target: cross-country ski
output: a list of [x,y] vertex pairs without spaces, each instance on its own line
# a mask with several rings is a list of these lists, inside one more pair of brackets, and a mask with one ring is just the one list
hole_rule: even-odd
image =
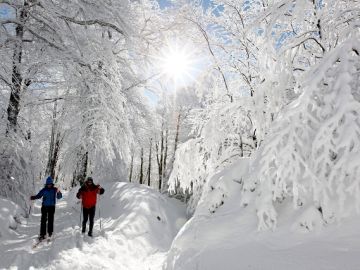
[[47,245],[52,243],[54,241],[55,237],[53,236],[46,238],[40,240],[40,239],[35,240],[35,242],[32,246],[33,249],[35,249],[42,246],[42,245],[47,244]]

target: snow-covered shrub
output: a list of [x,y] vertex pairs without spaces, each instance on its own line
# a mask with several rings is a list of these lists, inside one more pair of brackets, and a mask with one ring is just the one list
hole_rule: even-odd
[[276,204],[282,202],[286,197],[291,197],[295,208],[302,207],[316,207],[321,214],[325,222],[331,222],[335,219],[360,211],[360,166],[359,162],[360,156],[359,148],[360,144],[360,113],[359,84],[360,78],[359,39],[352,38],[327,55],[308,75],[308,79],[302,84],[303,92],[299,99],[287,106],[273,123],[272,130],[260,149],[252,166],[254,176],[246,185],[257,185],[257,208],[259,220],[259,230],[276,226]]
[[[217,209],[221,207],[231,198],[237,197],[240,193],[242,189],[244,181],[248,173],[248,170],[250,158],[241,158],[236,161],[234,161],[232,165],[228,166],[224,169],[219,170],[218,172],[210,176],[208,182],[207,180],[203,187],[203,191],[197,206],[196,210],[195,215],[207,215],[215,213]],[[250,198],[244,198],[244,200],[239,198],[240,204],[238,205],[245,208],[248,204]]]
[[[191,197],[188,206],[188,211],[191,215],[195,210],[202,195],[204,186],[211,188],[209,182],[210,178],[218,171],[231,164],[240,157],[248,157],[256,147],[257,142],[254,133],[253,123],[247,111],[242,107],[240,103],[235,102],[233,103],[220,103],[216,104],[210,109],[204,113],[204,117],[208,115],[204,122],[197,121],[198,131],[197,137],[189,140],[178,147],[173,168],[169,181],[170,190],[173,191],[180,186],[180,189],[189,191]],[[218,190],[220,198],[228,195],[223,191]],[[221,204],[221,198],[219,200],[218,204]]]
[[9,198],[25,209],[28,209],[28,202],[29,192],[33,189],[32,161],[32,153],[30,147],[30,142],[23,137],[22,134],[12,134],[12,136],[7,136],[5,130],[0,130],[0,141],[1,139],[0,149],[1,153],[0,158],[0,196]]
[[11,230],[16,230],[19,222],[21,221],[22,217],[21,218],[22,211],[19,206],[14,203],[11,201],[0,197],[0,238],[5,237],[11,233]]
[[298,231],[306,232],[311,231],[318,229],[319,229],[324,225],[324,221],[322,217],[321,212],[316,207],[312,206],[310,206],[301,213],[301,214],[296,220],[292,227],[293,230]]

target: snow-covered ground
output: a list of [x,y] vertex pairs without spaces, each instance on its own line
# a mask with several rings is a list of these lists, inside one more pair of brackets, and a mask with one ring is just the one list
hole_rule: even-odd
[[[224,204],[207,210],[204,201],[200,201],[197,212],[185,225],[185,208],[178,202],[168,198],[149,188],[143,186],[123,183],[105,184],[106,192],[99,203],[101,210],[102,231],[100,231],[99,212],[97,211],[93,238],[82,236],[79,229],[80,215],[80,208],[75,197],[76,189],[64,193],[64,198],[58,202],[55,217],[55,240],[50,244],[46,243],[37,248],[31,249],[39,230],[40,200],[35,205],[29,220],[19,217],[19,207],[3,198],[0,202],[1,238],[0,245],[0,269],[111,269],[134,270],[219,270],[257,269],[296,270],[360,270],[360,217],[347,218],[329,225],[321,226],[315,224],[312,232],[305,233],[295,225],[299,215],[292,207],[290,202],[281,207],[277,227],[274,231],[257,231],[258,220],[254,208],[240,206],[242,202],[241,197],[231,196],[224,199]],[[217,179],[233,174],[230,169],[224,174],[218,174]],[[24,224],[20,225],[14,221],[14,217]],[[236,193],[236,181],[231,189]],[[216,176],[211,183],[216,182]],[[218,195],[211,199],[216,200]]]
[[292,217],[290,208],[283,211],[289,211],[289,218],[279,221],[278,228],[274,231],[260,232],[256,230],[257,224],[256,214],[252,211],[238,208],[232,211],[224,207],[212,215],[196,216],[189,221],[176,238],[173,244],[167,260],[165,270],[233,270],[246,269],[269,270],[273,269],[280,270],[338,270],[342,269],[351,270],[360,270],[360,217],[354,217],[312,232],[302,233],[290,227]]
[[32,247],[39,232],[40,212],[40,200],[35,204],[32,215],[26,224],[18,225],[16,230],[8,229],[9,225],[15,226],[12,217],[16,215],[18,210],[15,205],[6,200],[1,200],[1,229],[6,232],[0,238],[0,269],[111,269],[138,270],[161,269],[166,252],[169,248],[178,230],[185,221],[184,215],[185,209],[179,202],[168,198],[149,188],[143,186],[121,183],[104,185],[106,191],[99,201],[102,229],[100,232],[99,207],[97,208],[93,240],[87,236],[82,236],[79,229],[80,217],[80,206],[75,198],[76,189],[64,193],[64,198],[58,201],[55,216],[55,238],[52,244],[45,243],[34,249]]
[[184,226],[177,235],[167,256],[164,270],[235,270],[246,269],[269,270],[273,269],[280,270],[360,270],[360,219],[359,215],[348,216],[341,219],[336,219],[331,223],[326,223],[322,218],[320,211],[313,206],[307,206],[295,208],[290,198],[280,203],[276,203],[277,214],[277,226],[272,230],[259,231],[259,223],[257,207],[255,203],[256,195],[251,186],[245,186],[250,191],[241,193],[242,179],[247,176],[247,160],[240,160],[225,169],[220,170],[207,181],[193,217]]

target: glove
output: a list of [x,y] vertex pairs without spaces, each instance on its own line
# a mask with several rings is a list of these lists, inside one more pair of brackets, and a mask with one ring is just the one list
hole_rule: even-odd
[[80,193],[77,193],[76,196],[79,200],[81,197]]
[[62,194],[60,190],[58,190],[56,194],[57,199],[61,199],[62,198]]
[[35,196],[31,196],[30,199],[31,200],[35,200],[37,198]]
[[101,195],[105,192],[104,188],[101,187],[99,191],[100,196]]

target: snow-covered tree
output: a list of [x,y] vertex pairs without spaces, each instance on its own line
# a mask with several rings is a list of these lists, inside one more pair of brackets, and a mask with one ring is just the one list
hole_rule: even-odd
[[253,165],[254,177],[243,185],[244,193],[249,192],[249,186],[256,186],[257,194],[256,198],[260,229],[270,228],[276,226],[276,205],[282,202],[288,197],[292,199],[295,208],[300,208],[305,210],[309,207],[316,207],[322,215],[324,222],[328,223],[340,218],[359,211],[359,166],[356,161],[359,157],[358,145],[360,144],[360,122],[358,113],[360,106],[358,86],[360,64],[358,40],[355,35],[324,57],[315,68],[311,70],[306,81],[302,84],[303,91],[299,99],[288,105],[281,113],[274,123],[271,132],[261,148]]
[[[143,31],[149,36],[152,28],[147,28],[147,17],[142,16],[151,10],[156,14],[152,1],[144,3],[110,1],[102,4],[97,1],[67,1],[57,2],[24,0],[26,1],[0,1],[8,12],[1,20],[1,41],[0,53],[4,62],[0,75],[4,95],[1,99],[2,109],[4,113],[3,122],[1,130],[4,138],[2,146],[2,195],[18,197],[20,190],[15,186],[21,186],[25,199],[35,177],[26,153],[30,153],[30,133],[35,139],[35,144],[41,143],[42,158],[38,162],[57,169],[60,178],[68,179],[78,163],[78,171],[85,173],[98,173],[109,172],[104,178],[115,178],[123,174],[128,161],[131,145],[136,144],[136,132],[151,114],[147,113],[141,87],[147,79],[141,73],[148,45],[151,40]],[[58,143],[52,134],[61,139],[61,148],[54,158],[53,148]],[[50,104],[56,101],[59,112],[55,119],[51,119],[53,108]],[[33,119],[33,115],[29,114],[30,110],[43,112],[38,115],[44,119]],[[48,120],[57,128],[51,132],[51,124],[45,124]],[[29,125],[37,122],[39,128]],[[86,162],[88,168],[82,168]],[[39,96],[35,90],[42,92]],[[55,157],[57,164],[53,163]],[[50,117],[44,117],[48,113]]]
[[[198,113],[195,126],[202,127],[201,122],[205,126],[212,121],[216,123],[207,134],[203,131],[196,134],[195,141],[189,141],[187,145],[180,146],[175,168],[171,179],[174,187],[177,181],[195,194],[195,199],[190,201],[190,211],[194,210],[206,184],[215,172],[205,161],[209,160],[204,140],[214,139],[210,145],[215,149],[221,149],[223,135],[221,131],[223,127],[230,135],[236,128],[236,119],[244,119],[241,137],[252,138],[252,151],[262,144],[278,115],[287,104],[297,99],[305,88],[303,76],[308,76],[310,70],[322,60],[324,56],[342,44],[356,28],[356,19],[358,15],[357,3],[352,1],[218,1],[214,1],[205,16],[199,15],[203,13],[202,6],[198,9],[190,8],[183,16],[189,21],[196,25],[208,49],[214,70],[218,73],[207,82],[203,82],[203,88],[207,93],[204,114]],[[244,189],[253,191],[257,181],[246,183]],[[225,108],[226,113],[222,121],[219,120],[219,112],[216,108]],[[234,105],[226,104],[224,97],[230,92]],[[199,162],[182,162],[186,159],[190,160],[203,151],[204,155],[199,155]],[[197,183],[193,188],[194,181],[188,179],[198,178]],[[229,152],[238,150],[237,145]],[[195,153],[189,149],[197,149]],[[214,158],[216,164],[219,158]],[[211,83],[210,87],[205,83]]]
[[231,164],[235,160],[241,157],[248,157],[257,147],[256,131],[249,113],[237,102],[229,103],[227,100],[222,103],[218,102],[205,108],[192,111],[188,117],[191,122],[194,129],[192,134],[192,138],[180,145],[177,150],[172,173],[169,180],[170,184],[170,190],[173,192],[179,188],[191,195],[188,207],[189,214],[195,211],[198,202],[202,195],[203,189],[209,179],[213,174]]

